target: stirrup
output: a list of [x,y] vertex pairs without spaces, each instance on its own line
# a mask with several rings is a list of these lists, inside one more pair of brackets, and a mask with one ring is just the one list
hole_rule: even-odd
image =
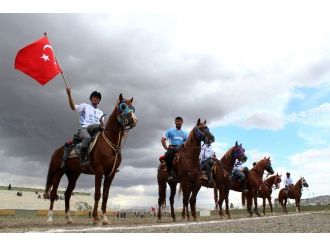
[[81,162],[80,160],[80,165],[83,166],[89,166],[90,165],[90,161],[88,160],[82,160]]

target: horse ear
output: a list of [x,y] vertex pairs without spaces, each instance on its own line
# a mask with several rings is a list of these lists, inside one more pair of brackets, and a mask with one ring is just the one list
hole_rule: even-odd
[[120,103],[123,99],[122,93],[120,93],[119,98]]
[[206,120],[205,119],[204,124],[206,124]]
[[270,160],[270,157],[268,157],[268,160]]
[[130,100],[131,103],[133,103],[133,96]]
[[201,124],[200,123],[200,117],[197,122],[197,125]]
[[238,142],[236,140],[235,146],[237,147],[238,146]]

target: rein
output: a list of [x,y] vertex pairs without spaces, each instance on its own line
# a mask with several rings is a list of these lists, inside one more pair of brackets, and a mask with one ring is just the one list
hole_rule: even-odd
[[109,178],[112,175],[116,166],[116,162],[117,160],[118,154],[122,148],[125,144],[127,139],[128,133],[126,136],[125,140],[122,146],[120,146],[120,143],[122,139],[122,135],[121,137],[123,131],[127,131],[127,134],[130,128],[131,129],[130,127],[128,130],[124,129],[120,129],[122,130],[120,131],[119,132],[118,142],[117,145],[113,144],[106,136],[103,130],[102,135],[102,136],[108,145],[114,150],[115,154],[115,159],[112,170],[111,171],[108,176]]

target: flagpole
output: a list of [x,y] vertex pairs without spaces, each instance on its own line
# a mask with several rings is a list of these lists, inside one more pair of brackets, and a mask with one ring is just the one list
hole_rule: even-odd
[[[69,88],[68,84],[66,80],[63,72],[61,68],[60,71],[61,69],[61,74],[65,84],[67,90]],[[76,119],[78,123],[78,128],[80,128],[81,127],[78,114],[75,108],[74,110],[76,117]],[[57,64],[59,64],[57,59],[55,55],[55,51],[54,54],[54,56]],[[47,37],[47,33],[45,32],[44,31],[44,36]],[[72,95],[71,98],[74,105],[74,102],[72,98]]]

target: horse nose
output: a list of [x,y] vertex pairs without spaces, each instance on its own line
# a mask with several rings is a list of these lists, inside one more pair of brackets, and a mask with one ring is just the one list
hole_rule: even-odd
[[136,113],[131,112],[130,117],[130,122],[133,127],[136,126],[138,120],[135,114]]

